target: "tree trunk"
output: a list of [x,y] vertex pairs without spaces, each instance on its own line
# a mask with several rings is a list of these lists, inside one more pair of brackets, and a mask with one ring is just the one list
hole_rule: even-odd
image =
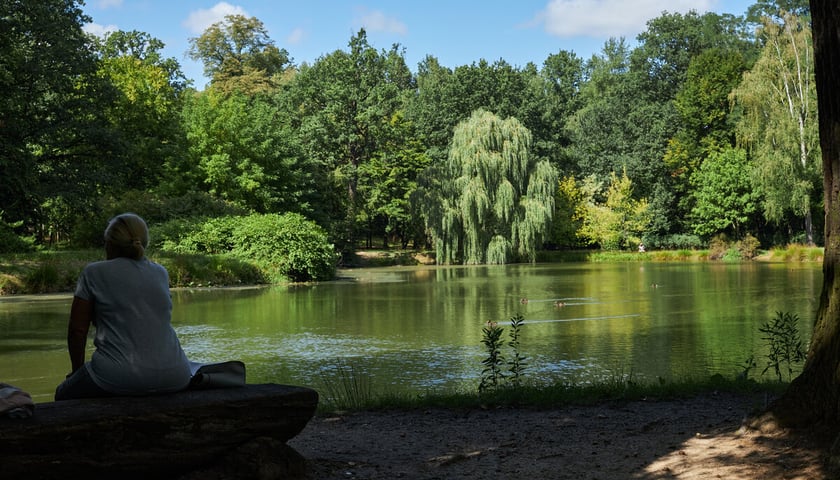
[[782,397],[770,407],[771,412],[783,425],[838,425],[840,418],[840,3],[835,0],[810,0],[814,38],[816,83],[818,99],[820,140],[824,171],[825,219],[825,252],[823,268],[824,279],[816,321],[806,363],[801,375],[795,379]]

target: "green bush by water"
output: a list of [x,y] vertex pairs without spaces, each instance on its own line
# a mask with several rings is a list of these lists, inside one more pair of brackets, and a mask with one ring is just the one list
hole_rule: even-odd
[[273,282],[288,280],[297,282],[330,280],[335,276],[337,255],[324,230],[316,224],[299,214],[287,213],[282,215],[272,214],[255,214],[244,216],[230,216],[208,219],[174,220],[161,225],[156,245],[163,251],[182,254],[227,254],[259,266],[269,280]]

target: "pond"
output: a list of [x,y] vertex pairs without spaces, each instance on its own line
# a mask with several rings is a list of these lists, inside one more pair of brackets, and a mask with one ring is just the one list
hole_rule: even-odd
[[[232,289],[174,289],[173,324],[190,359],[203,362],[239,359],[247,364],[249,383],[277,382],[319,387],[348,373],[368,381],[376,392],[418,393],[477,388],[485,352],[481,343],[484,323],[494,320],[509,330],[509,318],[520,313],[525,318],[519,351],[528,358],[525,379],[541,382],[566,381],[579,383],[632,376],[641,379],[700,377],[714,374],[735,375],[750,356],[755,356],[762,371],[767,348],[758,328],[781,311],[799,315],[802,339],[808,342],[823,278],[820,264],[726,263],[562,263],[554,264],[455,267],[429,266],[342,270],[338,280],[319,284]],[[0,380],[30,391],[36,402],[51,401],[55,387],[69,370],[65,335],[71,295],[0,297]]]

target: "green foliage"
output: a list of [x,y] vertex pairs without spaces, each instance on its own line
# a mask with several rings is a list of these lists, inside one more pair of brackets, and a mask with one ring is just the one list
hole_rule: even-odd
[[228,255],[201,255],[179,254],[167,252],[160,252],[153,255],[152,259],[167,268],[170,278],[170,286],[175,287],[200,287],[223,286],[250,285],[264,284],[269,282],[264,273],[254,264]]
[[[503,338],[505,329],[494,322],[488,322],[482,329],[482,343],[485,348],[487,355],[482,361],[483,368],[478,389],[479,393],[490,392],[505,386],[509,386],[515,389],[522,387],[523,379],[527,366],[527,358],[520,353],[520,343],[521,331],[525,321],[522,315],[516,315],[510,318],[511,329],[509,333],[509,340],[507,344],[511,352],[510,359],[507,360],[502,350],[505,345]],[[507,374],[503,369],[504,365],[508,365]]]
[[[312,174],[317,176],[317,182],[313,187],[319,197],[321,216],[315,217],[329,232],[341,251],[356,248],[360,228],[384,212],[378,208],[404,207],[403,197],[412,187],[409,183],[376,187],[385,175],[377,168],[384,162],[391,169],[405,160],[406,171],[392,171],[402,181],[411,182],[425,159],[419,145],[415,145],[411,125],[403,121],[403,110],[413,82],[412,76],[397,45],[386,51],[379,52],[368,43],[366,32],[362,30],[350,39],[348,51],[337,50],[321,58],[310,67],[303,68],[283,96],[288,112],[293,115],[294,133],[299,136],[302,149],[311,164]],[[401,212],[395,209],[387,220],[398,219]]]
[[766,356],[767,364],[762,374],[772,368],[778,378],[779,383],[783,381],[783,367],[785,367],[788,381],[792,379],[794,370],[794,365],[805,360],[806,353],[799,333],[798,326],[799,316],[786,312],[776,312],[776,316],[771,320],[758,329],[765,336],[761,338],[766,341],[769,350]]
[[609,250],[635,248],[640,242],[643,235],[651,221],[648,203],[646,199],[637,200],[633,198],[633,185],[625,172],[620,179],[613,173],[611,177],[611,183],[607,190],[605,201],[600,202],[595,199],[596,191],[594,185],[587,187],[587,202],[583,224],[579,232],[581,237],[599,245],[602,249]]
[[263,97],[250,97],[237,93],[225,96],[215,95],[213,91],[193,96],[186,103],[182,116],[189,147],[182,160],[168,165],[167,185],[169,189],[178,192],[200,189],[219,199],[255,212],[292,211],[305,212],[310,206],[306,192],[311,186],[299,155],[299,146],[294,136],[287,130],[288,124],[276,122],[281,111],[271,101]]
[[694,190],[693,196],[695,204],[691,212],[692,226],[695,233],[702,236],[710,235],[721,232],[731,232],[738,239],[743,233],[743,229],[751,223],[758,208],[760,197],[753,187],[747,174],[749,167],[745,151],[741,149],[727,149],[722,152],[713,152],[693,174],[691,180]]
[[27,291],[35,293],[44,293],[48,292],[58,284],[59,276],[58,270],[54,264],[50,262],[46,262],[41,264],[27,275],[25,279],[25,283]]
[[268,35],[265,26],[258,18],[239,15],[227,15],[224,20],[213,24],[198,37],[190,39],[189,55],[191,59],[203,62],[205,76],[211,79],[212,88],[225,95],[238,92],[248,95],[270,91],[278,80],[278,76],[291,64],[288,53],[285,49],[278,49]]
[[[162,228],[163,234],[159,244],[164,251],[187,253],[231,254],[245,261],[257,263],[271,280],[285,278],[295,282],[327,280],[334,278],[337,258],[336,254],[323,229],[300,214],[288,213],[283,215],[271,214],[255,214],[239,217],[223,217],[197,221],[177,220]],[[190,230],[182,231],[176,238],[170,235],[185,228]]]
[[435,240],[435,245],[438,262],[447,264],[459,261],[466,264],[509,263],[513,257],[534,261],[536,250],[547,233],[553,213],[555,188],[557,180],[556,170],[547,161],[534,161],[529,154],[531,142],[530,132],[515,118],[503,120],[491,113],[479,110],[456,128],[446,166],[441,169],[430,169],[425,175],[434,176],[437,183],[429,182],[422,196],[422,206],[427,226]]
[[508,344],[512,352],[512,357],[508,362],[509,379],[510,385],[514,388],[518,388],[522,386],[523,377],[527,367],[526,357],[521,354],[520,349],[520,343],[521,331],[524,324],[524,317],[520,314],[510,318],[511,327]]
[[752,177],[764,200],[764,216],[774,223],[784,222],[789,213],[805,220],[806,242],[813,245],[812,208],[821,196],[822,182],[822,171],[817,115],[817,102],[814,75],[814,57],[811,33],[807,20],[787,13],[779,24],[766,17],[760,33],[764,47],[758,60],[750,71],[745,74],[742,82],[732,93],[732,99],[743,112],[737,127],[738,142],[750,148],[753,162]]
[[823,247],[811,247],[800,244],[790,244],[783,248],[779,247],[772,248],[770,252],[772,260],[791,262],[804,262],[815,261],[822,262],[825,252]]
[[485,347],[487,355],[481,362],[484,367],[481,373],[481,379],[478,387],[479,393],[497,388],[505,377],[502,367],[504,364],[504,358],[501,350],[504,343],[502,336],[504,332],[504,328],[499,326],[496,322],[488,322],[482,329],[482,343]]
[[373,393],[373,378],[370,374],[348,362],[340,359],[333,367],[326,371],[321,371],[321,379],[324,386],[324,400],[326,404],[324,408],[342,411],[353,410],[359,410],[371,404],[374,398]]
[[558,186],[555,196],[555,211],[548,241],[552,245],[560,247],[580,247],[582,242],[578,235],[586,210],[586,198],[573,177],[568,176],[558,181]]
[[176,243],[179,236],[190,229],[187,225],[190,221],[186,219],[213,217],[242,214],[246,213],[243,209],[198,191],[194,191],[174,195],[136,190],[127,190],[118,196],[106,195],[100,197],[89,211],[74,217],[70,244],[77,248],[101,248],[103,244],[103,233],[109,219],[120,213],[133,212],[145,219],[150,228],[151,244],[153,248],[159,248],[168,240],[172,240]]
[[145,189],[157,186],[161,179],[163,165],[173,160],[183,149],[183,133],[178,122],[182,106],[181,95],[187,83],[175,58],[163,59],[158,52],[165,47],[162,42],[144,33],[118,31],[107,34],[104,39],[94,39],[100,57],[99,68],[97,74],[113,87],[113,98],[104,112],[120,143],[121,149],[113,154],[111,159],[112,177],[117,184],[110,187]]
[[111,152],[118,148],[102,114],[110,99],[111,90],[96,74],[96,59],[81,26],[91,20],[82,13],[81,2],[74,0],[45,0],[36,2],[24,1],[0,2],[0,89],[3,93],[0,108],[0,206],[9,222],[24,221],[23,228],[39,241],[60,240],[67,232],[65,223],[57,227],[51,224],[50,202],[71,211],[60,216],[64,220],[74,213],[86,211],[104,181]]
[[291,213],[282,215],[254,215],[243,217],[232,233],[232,240],[236,254],[245,258],[252,259],[277,271],[281,275],[295,281],[308,281],[329,280],[334,278],[337,258],[333,246],[328,241],[326,233],[321,227],[298,214]]
[[30,251],[32,250],[31,242],[22,238],[15,232],[15,228],[18,228],[22,226],[23,222],[19,221],[12,224],[7,223],[3,218],[4,216],[2,211],[0,211],[0,254],[7,253],[18,253]]
[[[806,1],[759,2],[750,14],[770,13],[757,42],[736,16],[709,14],[664,14],[650,21],[635,48],[623,40],[609,40],[600,53],[584,61],[566,50],[549,55],[543,63],[514,67],[502,59],[446,68],[429,55],[413,75],[398,44],[382,51],[369,44],[364,29],[351,37],[346,49],[326,53],[311,64],[294,66],[286,51],[277,47],[260,19],[231,15],[191,41],[190,56],[203,62],[212,84],[201,93],[191,89],[175,58],[163,58],[163,42],[142,32],[117,31],[99,39],[85,34],[81,26],[89,22],[79,0],[7,1],[0,6],[0,124],[0,205],[15,233],[40,245],[100,246],[102,224],[116,211],[136,211],[156,225],[173,220],[168,238],[177,238],[174,219],[251,213],[298,212],[319,223],[343,253],[376,241],[437,249],[439,263],[533,261],[541,245],[575,249],[593,238],[576,236],[586,215],[575,214],[585,182],[556,184],[557,175],[608,184],[613,172],[624,172],[633,184],[633,199],[647,199],[650,220],[641,235],[650,249],[657,238],[724,231],[737,238],[760,225],[762,238],[798,239],[787,228],[795,219],[805,219],[804,244],[819,236],[821,181],[808,21],[779,14],[778,4],[795,14],[807,13]],[[517,121],[523,133],[497,145],[455,139],[456,127],[468,123],[477,110]],[[601,227],[597,241],[607,248],[635,248],[637,232]],[[158,199],[209,197],[231,209],[183,212],[178,203]],[[450,167],[451,147],[494,152],[460,170]],[[749,177],[763,206],[750,215],[746,199],[735,196]],[[747,148],[747,164],[729,155],[736,121],[739,144]],[[621,225],[616,216],[605,210],[587,217],[600,225]],[[503,175],[490,172],[494,157],[512,161]],[[23,247],[4,231],[5,250]],[[593,199],[604,206],[607,195],[599,189]],[[672,247],[697,248],[696,242],[687,240]],[[743,167],[740,176],[733,173],[735,163]],[[166,203],[172,213],[155,211]]]
[[658,249],[677,250],[703,249],[706,245],[699,236],[690,234],[674,234],[670,235],[657,236],[653,235],[644,235],[643,242],[648,250]]

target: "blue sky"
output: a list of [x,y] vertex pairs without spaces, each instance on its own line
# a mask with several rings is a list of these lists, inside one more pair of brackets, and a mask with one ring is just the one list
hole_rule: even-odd
[[84,30],[100,35],[111,30],[136,30],[148,33],[167,44],[163,55],[178,59],[186,76],[193,80],[196,88],[202,89],[207,82],[202,73],[202,65],[186,58],[190,38],[199,36],[206,27],[230,14],[239,14],[255,17],[262,21],[277,46],[288,51],[295,64],[312,63],[320,57],[336,50],[346,50],[350,37],[365,27],[369,43],[377,49],[388,49],[397,42],[403,48],[408,66],[415,72],[418,63],[427,55],[436,56],[443,66],[452,68],[484,59],[491,62],[502,59],[519,68],[531,61],[540,67],[548,56],[561,50],[573,51],[580,57],[587,58],[597,53],[610,37],[625,37],[633,46],[637,34],[645,30],[647,21],[665,11],[685,13],[691,10],[743,15],[753,0],[423,0],[416,1],[346,0],[229,0],[225,1],[165,0],[87,0],[83,10],[93,20]]

